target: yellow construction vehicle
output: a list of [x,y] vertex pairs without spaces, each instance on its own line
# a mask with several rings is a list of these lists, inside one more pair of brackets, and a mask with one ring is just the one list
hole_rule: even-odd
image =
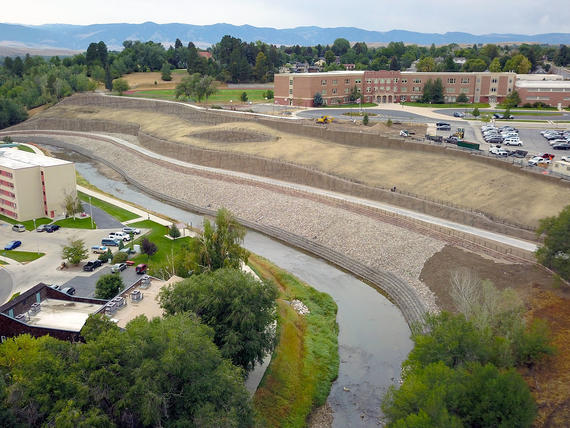
[[462,140],[464,137],[465,132],[464,128],[459,128],[458,127],[457,132],[454,133],[453,136],[457,137],[457,138]]
[[316,119],[316,123],[324,123],[322,124],[330,123],[333,121],[333,117],[328,116],[324,115]]

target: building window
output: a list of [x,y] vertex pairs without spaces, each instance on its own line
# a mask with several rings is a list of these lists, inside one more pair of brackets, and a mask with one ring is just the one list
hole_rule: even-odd
[[322,91],[322,95],[327,95],[327,93],[326,89],[323,89]]
[[337,85],[337,80],[332,80],[332,84],[335,85]]
[[376,79],[378,78],[374,79],[374,84],[378,84],[378,79]]
[[497,92],[497,88],[494,88],[494,87],[490,89],[490,92],[496,93]]
[[366,90],[367,93],[370,93],[371,92],[371,88],[369,87],[367,87]]
[[447,81],[447,83],[451,84],[455,84],[456,83],[456,79],[454,78],[448,78]]
[[292,95],[293,94],[293,90],[291,89],[289,89],[289,94]]
[[398,83],[399,78],[398,80],[398,78],[394,78],[394,83]]
[[448,87],[450,88],[446,88],[446,92],[449,93],[453,93],[455,92],[455,88],[454,88]]
[[406,96],[401,96],[400,99],[401,102],[405,102],[406,100]]
[[407,92],[407,88],[406,86],[402,86],[401,88],[400,86],[400,91],[403,92]]
[[490,81],[493,83],[497,83],[498,81],[498,79],[496,78],[494,78]]
[[387,78],[386,81],[386,83],[391,83],[391,79],[389,78]]
[[467,84],[470,83],[470,79],[468,78],[466,78],[462,77],[461,79],[461,83],[463,84]]
[[371,84],[372,83],[372,79],[366,79],[366,83],[369,84]]
[[421,87],[419,87],[415,86],[417,87],[413,87],[413,92],[421,92]]
[[421,84],[421,79],[413,79],[413,83],[419,84],[420,82]]
[[461,94],[462,93],[466,94],[469,93],[469,89],[467,88],[462,88],[461,90]]
[[384,83],[385,79],[383,78],[381,78],[379,82],[382,84]]
[[321,85],[323,85],[323,86],[327,84],[327,82],[324,78],[322,81],[321,79]]
[[293,79],[290,79],[289,81],[289,85],[293,85]]
[[389,86],[387,86],[386,89],[386,91],[390,91],[391,87]]
[[333,88],[332,90],[332,94],[337,94],[337,88]]
[[350,84],[350,79],[345,79],[345,84]]
[[349,93],[349,88],[345,88],[344,93],[347,94]]
[[401,83],[407,83],[407,79],[403,79],[402,78]]
[[360,84],[361,83],[361,79],[356,79],[355,82],[355,84]]

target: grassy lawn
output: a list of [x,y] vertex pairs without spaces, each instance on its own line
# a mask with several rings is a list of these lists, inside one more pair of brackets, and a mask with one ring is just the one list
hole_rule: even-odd
[[94,222],[92,228],[91,223],[91,218],[87,217],[88,218],[79,218],[81,219],[73,218],[69,218],[56,221],[54,224],[56,224],[63,228],[87,229],[96,229],[96,225]]
[[366,103],[358,104],[354,103],[352,104],[345,104],[325,105],[318,107],[321,108],[351,108],[370,107],[375,107],[379,105],[375,103]]
[[[278,304],[278,326],[279,342],[274,352],[271,362],[253,399],[256,412],[258,416],[258,426],[271,427],[304,427],[312,410],[324,404],[329,394],[332,383],[338,376],[339,359],[338,350],[338,326],[336,322],[337,306],[329,295],[317,291],[261,257],[250,255],[249,264],[261,277],[274,280],[280,289]],[[297,314],[288,302],[299,298],[309,309],[311,313],[304,316]]]
[[[0,220],[11,224],[23,224],[26,228],[26,230],[30,231],[34,230],[34,220],[20,221],[10,218],[3,215],[0,215]],[[35,220],[36,227],[42,224],[48,224],[52,222],[52,220],[48,218],[39,218]]]
[[195,248],[196,240],[189,237],[180,238],[173,240],[165,237],[168,228],[150,220],[146,220],[131,224],[129,226],[142,229],[151,229],[150,233],[140,236],[133,242],[139,245],[144,237],[156,245],[158,250],[153,256],[147,259],[147,255],[140,254],[132,259],[136,264],[143,263],[148,264],[150,273],[159,268],[167,262],[167,257],[177,253],[184,246],[189,244],[191,248]]
[[8,263],[6,261],[0,260],[0,265],[7,265]]
[[[243,92],[246,92],[248,97],[248,101],[257,102],[264,102],[266,101],[264,97],[265,90],[261,89],[220,89],[213,95],[208,98],[208,103],[218,103],[229,104],[231,100],[236,105],[245,104],[240,101],[240,97]],[[128,94],[128,96],[138,97],[153,98],[171,100],[175,100],[175,89],[170,89],[160,90],[150,90],[138,91]]]
[[9,258],[21,263],[25,263],[33,261],[45,255],[45,253],[41,253],[24,251],[17,251],[11,250],[9,251],[3,250],[0,254],[5,257]]
[[35,153],[35,151],[30,147],[22,145],[19,145],[18,148],[19,150],[28,152],[33,153]]
[[[92,205],[101,209],[121,222],[135,219],[141,216],[102,200],[95,197],[91,197],[91,201]],[[81,192],[78,192],[78,195],[81,200],[85,202],[89,202],[90,200],[89,196]]]
[[487,103],[459,104],[458,103],[448,104],[435,104],[425,103],[407,102],[402,103],[407,106],[421,107],[438,108],[446,108],[465,109],[484,108],[488,108],[491,106]]

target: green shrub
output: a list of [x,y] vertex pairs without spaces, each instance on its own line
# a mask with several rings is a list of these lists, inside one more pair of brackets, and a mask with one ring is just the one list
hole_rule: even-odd
[[114,254],[112,261],[114,264],[119,263],[124,263],[128,258],[128,254],[124,252],[120,252],[120,251]]

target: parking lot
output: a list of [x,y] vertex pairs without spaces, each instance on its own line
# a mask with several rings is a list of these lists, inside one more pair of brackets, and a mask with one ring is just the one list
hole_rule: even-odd
[[[89,276],[80,275],[70,279],[61,286],[64,287],[74,287],[76,291],[75,295],[81,297],[94,297],[95,289],[97,280],[102,276],[111,273],[111,264],[105,264],[98,268],[93,272],[88,273]],[[129,287],[139,279],[140,279],[141,275],[136,274],[134,266],[125,268],[122,272],[115,274],[121,276],[125,288]]]

